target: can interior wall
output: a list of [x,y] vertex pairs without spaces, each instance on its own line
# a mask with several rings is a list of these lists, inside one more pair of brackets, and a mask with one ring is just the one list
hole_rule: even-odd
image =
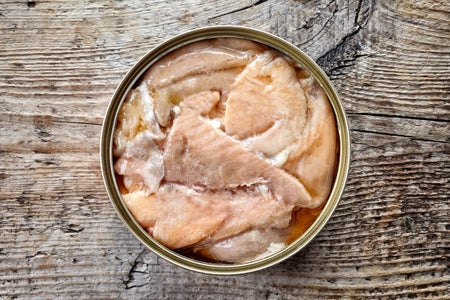
[[[350,139],[347,119],[343,108],[335,89],[326,75],[314,61],[300,50],[290,43],[269,33],[245,27],[235,26],[214,26],[199,29],[178,35],[159,45],[144,56],[126,75],[117,88],[110,103],[103,123],[100,150],[101,165],[104,182],[110,199],[118,215],[131,232],[145,245],[158,255],[171,262],[187,269],[210,274],[241,274],[263,269],[278,263],[290,257],[305,247],[319,232],[327,222],[336,208],[343,192],[348,175],[350,160]],[[198,41],[221,37],[230,37],[247,39],[263,44],[284,54],[297,62],[313,75],[315,79],[325,92],[332,106],[335,115],[338,134],[339,150],[337,172],[331,193],[321,213],[310,227],[299,237],[284,249],[263,259],[241,264],[225,264],[204,262],[185,257],[163,246],[147,233],[134,219],[123,202],[116,180],[113,165],[113,136],[120,108],[128,93],[151,65],[172,51],[183,46]]]

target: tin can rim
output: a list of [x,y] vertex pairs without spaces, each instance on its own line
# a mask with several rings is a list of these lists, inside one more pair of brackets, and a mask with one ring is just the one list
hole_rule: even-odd
[[[179,266],[190,270],[208,274],[225,275],[242,274],[264,269],[287,259],[301,250],[319,233],[328,221],[335,210],[343,194],[349,171],[351,146],[347,116],[335,88],[323,70],[306,54],[291,43],[272,34],[267,32],[243,26],[223,25],[204,27],[179,34],[161,43],[152,49],[137,62],[124,77],[116,89],[108,106],[102,126],[100,146],[100,157],[103,180],[110,200],[116,212],[122,221],[135,236],[139,240],[157,255]],[[282,53],[296,61],[310,72],[325,92],[333,109],[336,120],[339,142],[339,159],[333,188],[323,209],[311,226],[299,237],[284,249],[280,251],[262,259],[240,264],[230,264],[208,263],[192,259],[179,254],[163,246],[149,235],[134,219],[124,203],[114,175],[112,150],[113,140],[113,134],[119,110],[130,89],[134,86],[148,68],[159,59],[178,48],[197,41],[220,37],[230,37],[248,39],[266,45]]]

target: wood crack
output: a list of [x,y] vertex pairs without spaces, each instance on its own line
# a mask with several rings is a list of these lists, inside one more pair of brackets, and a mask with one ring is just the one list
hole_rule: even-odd
[[404,138],[409,138],[413,140],[428,142],[438,143],[449,144],[450,142],[448,141],[443,141],[431,139],[420,138],[410,135],[405,135],[394,133],[380,132],[368,130],[356,129],[352,129],[351,132],[369,133],[373,134],[390,136]]
[[234,10],[217,15],[210,18],[207,19],[209,20],[213,20],[219,18],[236,13],[255,7],[268,1],[269,0],[259,0],[254,3]]
[[100,123],[91,122],[77,121],[73,121],[69,120],[63,121],[56,120],[53,122],[58,123],[63,123],[74,124],[87,125],[102,126],[102,124]]
[[136,285],[136,284],[133,285],[132,283],[135,279],[133,274],[138,273],[145,273],[137,270],[137,267],[140,262],[141,258],[145,252],[145,249],[143,249],[136,257],[133,262],[129,271],[127,275],[127,280],[123,280],[125,287],[126,290],[147,285],[148,283],[141,284]]
[[[333,11],[332,10],[331,15],[325,22],[318,32],[315,34],[310,38],[301,44],[302,45],[306,44],[311,41],[315,39],[318,35],[322,33],[323,31],[327,26],[331,20],[335,17],[338,10],[338,7],[335,0],[334,0],[330,2],[329,2],[324,9],[328,9],[332,4],[335,4]],[[310,24],[310,22],[309,21],[305,26],[304,28],[309,28],[313,26],[308,24]],[[301,29],[299,28],[295,29],[297,30]]]
[[331,49],[326,53],[318,58],[317,61],[319,62],[323,60],[331,54],[335,52],[341,47],[347,43],[350,39],[359,33],[362,27],[358,25],[354,30],[345,36],[343,38],[336,46]]
[[27,256],[24,257],[28,259],[33,258],[39,256],[49,255],[45,252],[41,251],[37,251],[35,254]]
[[450,121],[436,118],[431,118],[412,116],[393,115],[376,113],[371,113],[347,112],[347,115],[350,116],[354,115],[357,116],[382,117],[380,118],[397,118],[406,120],[410,120],[429,121],[436,122],[449,123]]
[[358,54],[354,56],[349,58],[350,59],[344,60],[341,62],[344,64],[340,65],[339,65],[328,70],[328,73],[335,73],[332,75],[336,76],[341,75],[345,75],[342,73],[336,73],[336,71],[347,68],[353,66],[357,59],[363,57],[367,57],[370,55],[368,54]]
[[[352,41],[354,37],[360,33],[362,29],[366,26],[372,15],[373,11],[372,5],[369,6],[368,11],[365,18],[361,21],[360,15],[363,8],[363,0],[359,0],[358,5],[355,11],[355,16],[353,22],[353,30],[342,38],[342,40],[331,49],[327,52],[318,58],[317,61],[320,65],[324,65],[328,61],[333,61],[338,55],[339,50],[343,48]],[[354,55],[353,55],[355,59],[359,57],[368,55],[366,54],[357,53],[357,48]],[[345,66],[340,66],[333,68],[334,70],[342,68],[347,66],[343,65]],[[355,49],[355,46],[350,48]],[[353,61],[354,59],[349,59]]]
[[33,120],[35,130],[40,131],[45,127],[46,123],[73,124],[86,125],[102,126],[103,116],[100,118],[98,117],[86,118],[82,116],[62,116],[47,114],[25,114],[19,115],[16,113],[10,112],[6,109],[7,113],[0,113],[0,117],[8,118],[6,122],[14,123],[18,123],[29,122],[29,120]]
[[355,26],[358,25],[359,14],[361,10],[362,5],[362,1],[364,0],[358,0],[358,5],[355,12],[354,24]]

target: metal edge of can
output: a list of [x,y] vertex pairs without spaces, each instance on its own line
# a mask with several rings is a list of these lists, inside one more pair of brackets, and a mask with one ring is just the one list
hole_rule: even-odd
[[[247,27],[226,25],[205,27],[179,34],[156,46],[136,63],[124,77],[115,91],[106,112],[102,127],[100,151],[100,157],[103,180],[111,203],[122,221],[135,236],[139,240],[147,247],[161,257],[183,268],[207,274],[224,275],[242,274],[264,269],[285,260],[303,249],[318,234],[328,221],[338,205],[346,184],[350,163],[350,137],[348,123],[346,115],[336,90],[327,76],[323,71],[309,56],[292,44],[272,34]],[[219,37],[231,37],[247,39],[266,45],[292,58],[310,72],[325,92],[332,106],[336,120],[339,139],[339,160],[334,184],[329,197],[322,211],[310,227],[299,237],[284,249],[260,260],[239,264],[224,264],[203,262],[186,257],[175,252],[162,245],[150,236],[134,219],[124,203],[118,188],[114,173],[112,152],[113,134],[119,110],[129,91],[135,85],[146,70],[155,62],[175,49],[194,42]]]

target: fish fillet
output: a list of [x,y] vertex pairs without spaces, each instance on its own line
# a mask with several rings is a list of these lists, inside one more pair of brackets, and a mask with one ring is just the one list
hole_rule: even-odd
[[[148,195],[141,191],[125,194],[123,198],[128,208],[137,221],[153,235],[153,237],[169,248],[176,249],[186,247],[202,241],[206,243],[242,233],[252,228],[265,228],[269,223],[271,228],[282,228],[288,226],[291,216],[292,207],[281,204],[268,197],[265,193],[255,191],[251,193],[239,190],[235,191],[226,190],[214,191],[203,190],[198,191],[178,184],[163,184],[155,194]],[[241,218],[244,213],[247,218]]]
[[223,133],[204,120],[201,115],[207,113],[219,100],[219,94],[215,92],[204,92],[185,99],[181,104],[181,112],[175,119],[173,126],[168,136],[164,153],[165,181],[181,183],[191,186],[199,185],[214,189],[233,188],[239,186],[249,186],[259,183],[265,183],[276,197],[289,204],[306,207],[311,207],[311,198],[305,188],[296,178],[284,171],[268,163],[246,148],[242,144]]
[[305,125],[306,113],[306,100],[302,87],[297,79],[295,71],[284,58],[274,56],[273,52],[267,52],[259,56],[242,71],[236,79],[232,86],[226,107],[224,122],[225,130],[227,134],[240,140],[244,140],[253,147],[260,151],[267,157],[272,157],[293,144],[301,133]]

